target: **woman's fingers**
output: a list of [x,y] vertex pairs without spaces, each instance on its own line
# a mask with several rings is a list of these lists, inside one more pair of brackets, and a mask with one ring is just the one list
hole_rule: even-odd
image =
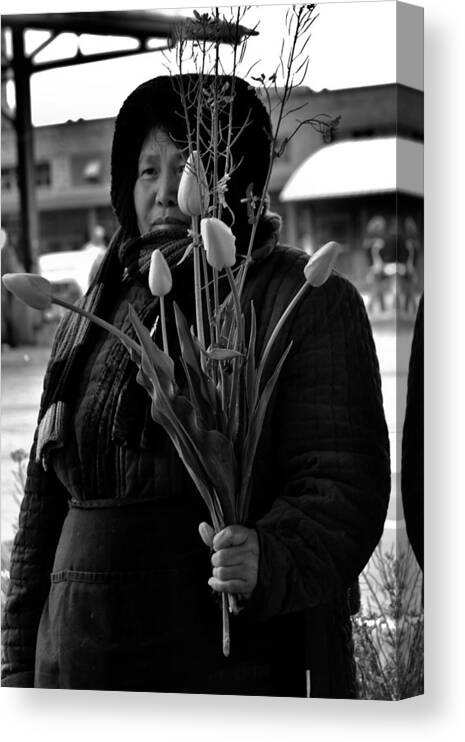
[[251,551],[247,545],[239,547],[233,547],[213,552],[211,559],[212,567],[229,566],[233,566],[242,563],[246,557]]
[[206,546],[213,549],[214,530],[207,522],[203,522],[199,524],[198,530],[201,537]]
[[232,525],[226,527],[215,536],[213,540],[213,548],[217,551],[228,547],[239,546],[247,542],[250,538],[252,533],[255,534],[254,530],[238,525]]
[[226,581],[234,579],[241,580],[246,583],[253,574],[253,565],[240,564],[239,565],[228,567],[215,567],[212,571],[212,576],[220,581]]
[[205,544],[214,550],[211,559],[213,570],[208,583],[212,589],[218,592],[227,592],[233,594],[240,594],[248,598],[256,586],[258,577],[259,549],[258,535],[256,531],[245,526],[233,525],[227,527],[215,535],[213,528],[206,523],[200,523],[199,532]]

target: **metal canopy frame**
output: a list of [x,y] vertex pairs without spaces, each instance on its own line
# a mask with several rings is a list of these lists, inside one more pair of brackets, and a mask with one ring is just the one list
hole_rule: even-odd
[[[8,60],[2,50],[2,80],[12,77],[15,85],[16,109],[14,117],[2,108],[2,114],[16,129],[18,178],[20,200],[22,257],[27,271],[36,271],[38,266],[39,242],[39,223],[34,180],[34,147],[31,111],[30,78],[32,74],[56,68],[171,49],[180,37],[190,40],[201,39],[236,45],[246,36],[257,35],[258,31],[220,21],[209,28],[190,17],[161,14],[155,11],[105,11],[101,12],[21,14],[2,15],[2,29],[12,31],[12,58]],[[63,32],[101,36],[118,36],[135,39],[139,44],[135,48],[83,55],[79,47],[73,57],[45,62],[37,62],[36,56]],[[25,49],[25,33],[28,29],[50,31],[50,36],[27,56]],[[154,48],[149,46],[150,39],[165,39],[165,44]]]

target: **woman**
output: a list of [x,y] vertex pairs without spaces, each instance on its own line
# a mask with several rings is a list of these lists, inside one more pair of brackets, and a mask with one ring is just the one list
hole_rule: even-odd
[[[277,359],[293,338],[293,347],[283,368],[257,453],[250,518],[245,526],[234,525],[213,537],[206,510],[166,434],[151,418],[148,395],[136,382],[136,369],[119,341],[72,315],[59,328],[49,364],[12,563],[10,592],[4,620],[4,685],[22,686],[268,695],[351,697],[356,695],[350,625],[350,590],[381,536],[389,494],[389,458],[378,367],[369,324],[360,296],[346,280],[334,274],[323,287],[307,294],[274,348]],[[173,290],[166,299],[169,342],[173,358],[178,358],[171,303],[176,300],[191,324],[194,316],[191,260],[186,256],[188,222],[177,203],[177,188],[184,164],[185,126],[180,99],[181,84],[195,84],[195,76],[155,78],[136,89],[125,102],[116,121],[112,155],[112,201],[120,225],[84,305],[131,335],[126,303],[131,302],[145,325],[152,328],[159,309],[147,286],[151,251],[160,247],[173,272]],[[253,298],[257,319],[257,353],[301,284],[305,254],[279,244],[279,218],[266,212],[262,215],[243,298],[245,312]],[[232,223],[239,255],[245,253],[250,229],[244,196],[251,182],[256,194],[263,188],[269,163],[269,118],[252,88],[236,78],[233,117],[236,132],[246,123],[231,153],[236,167],[228,185],[224,218]],[[219,596],[223,590],[242,593],[242,609],[231,621],[231,657],[222,657]]]

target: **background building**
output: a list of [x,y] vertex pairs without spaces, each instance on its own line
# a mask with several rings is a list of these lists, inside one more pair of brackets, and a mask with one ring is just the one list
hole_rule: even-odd
[[[423,202],[421,187],[397,188],[395,162],[383,162],[382,152],[389,140],[395,144],[395,136],[410,150],[422,153],[423,125],[423,94],[418,90],[395,84],[316,92],[306,87],[296,88],[292,94],[289,108],[305,107],[283,119],[280,142],[290,137],[283,154],[275,163],[270,187],[271,207],[284,217],[283,240],[311,252],[330,239],[338,240],[344,248],[337,267],[364,291],[373,260],[369,247],[371,225],[373,218],[394,252],[405,242],[405,225],[415,233],[415,265],[418,287],[422,286]],[[88,240],[95,225],[103,225],[107,239],[117,226],[109,198],[110,174],[110,155],[114,118],[82,120],[34,128],[36,193],[39,213],[40,253],[80,249]],[[19,239],[19,200],[17,187],[15,134],[8,122],[4,121],[2,135],[2,225],[21,258]],[[320,114],[333,118],[340,117],[340,122],[327,141],[309,125],[303,125],[291,136],[301,121]],[[355,146],[357,142],[371,145],[368,150]],[[387,167],[394,173],[394,181],[385,171]],[[354,145],[336,148],[344,142]]]

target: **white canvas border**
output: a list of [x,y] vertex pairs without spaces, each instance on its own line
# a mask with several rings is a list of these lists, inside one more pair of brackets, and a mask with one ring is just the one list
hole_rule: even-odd
[[[464,198],[463,143],[459,133],[464,116],[464,50],[460,4],[451,0],[425,0],[416,4],[425,7],[425,73],[426,151],[425,162],[426,306],[426,593],[427,617],[426,696],[396,704],[369,702],[238,698],[2,689],[0,695],[0,720],[3,739],[81,740],[105,737],[114,741],[141,738],[172,740],[280,740],[321,738],[325,740],[415,740],[460,739],[463,732],[464,659],[464,546],[465,504],[463,416],[464,318],[463,280],[464,272],[463,208]],[[42,11],[128,9],[127,1],[71,2],[41,2]],[[37,0],[3,0],[2,12],[37,12]],[[162,7],[193,6],[197,3],[163,1]],[[153,7],[153,3],[140,1],[136,7]]]

